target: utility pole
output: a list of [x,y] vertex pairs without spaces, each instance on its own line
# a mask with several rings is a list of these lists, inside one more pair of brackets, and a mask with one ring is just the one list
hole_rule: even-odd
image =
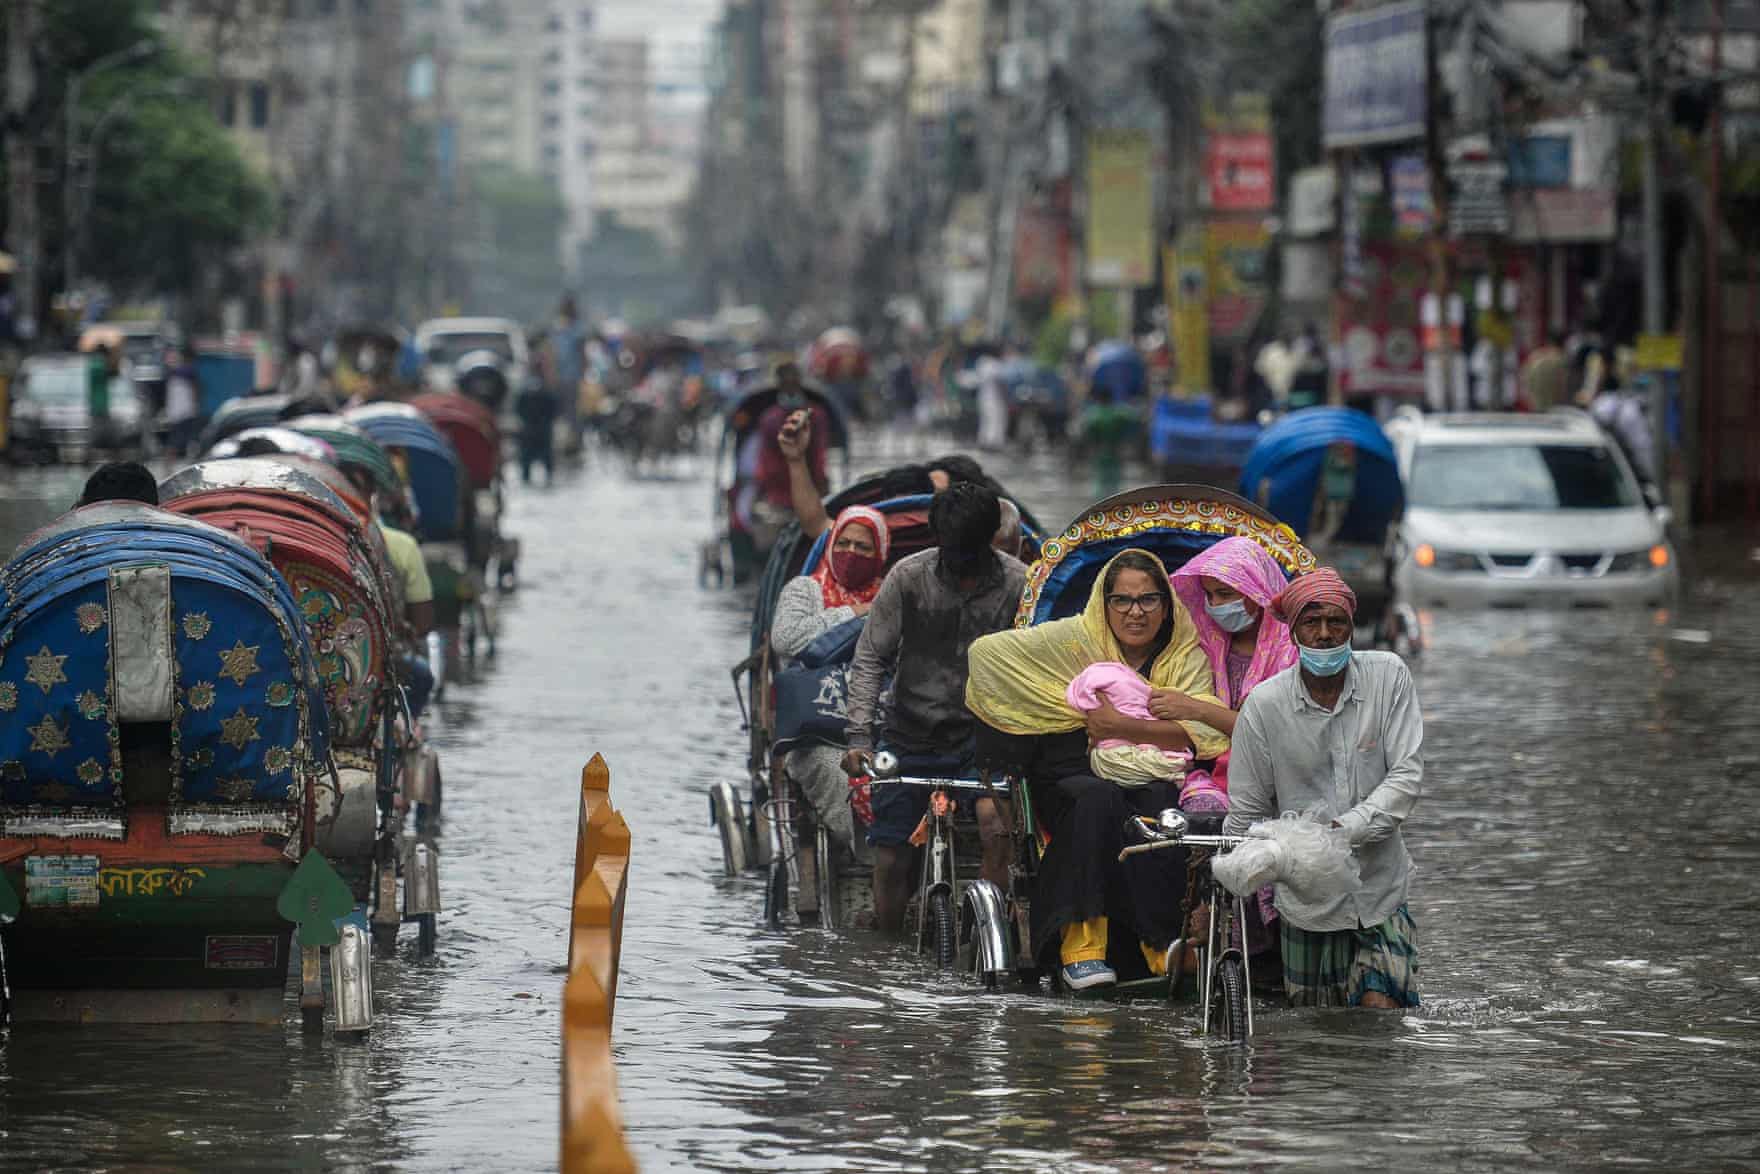
[[41,316],[39,300],[40,228],[35,175],[36,137],[28,116],[36,88],[32,54],[36,39],[37,12],[33,0],[15,0],[8,7],[5,126],[7,139],[8,195],[8,233],[16,265],[12,283],[15,295],[15,319],[27,341],[41,329]]
[[1072,232],[1071,241],[1077,325],[1083,349],[1092,341],[1088,336],[1089,313],[1087,291],[1088,261],[1086,236],[1089,199],[1087,150],[1092,100],[1089,60],[1091,55],[1091,0],[1073,0],[1074,28],[1066,74],[1071,90],[1068,126]]
[[[1655,337],[1667,332],[1662,226],[1662,187],[1659,154],[1661,148],[1659,118],[1661,72],[1658,10],[1662,0],[1644,0],[1643,27],[1643,123],[1641,128],[1643,144],[1642,199],[1643,331]],[[1650,380],[1648,407],[1655,475],[1659,488],[1666,492],[1669,481],[1666,418],[1666,389],[1660,372],[1654,372]]]

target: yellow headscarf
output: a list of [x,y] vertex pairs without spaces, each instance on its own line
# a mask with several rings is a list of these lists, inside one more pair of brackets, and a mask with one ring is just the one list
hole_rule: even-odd
[[[1154,562],[1174,616],[1170,642],[1152,664],[1147,678],[1154,687],[1175,689],[1198,699],[1218,704],[1210,664],[1200,646],[1192,619],[1177,599],[1161,561],[1147,551],[1132,550],[1115,555],[1095,581],[1083,614],[1026,628],[1009,630],[982,637],[970,646],[966,704],[973,714],[994,728],[1014,735],[1038,735],[1071,731],[1084,726],[1084,717],[1066,702],[1066,689],[1075,676],[1093,663],[1124,662],[1124,654],[1107,620],[1104,583],[1113,564],[1126,553],[1146,555]],[[1227,736],[1200,722],[1182,722],[1200,759],[1215,758],[1230,747]]]

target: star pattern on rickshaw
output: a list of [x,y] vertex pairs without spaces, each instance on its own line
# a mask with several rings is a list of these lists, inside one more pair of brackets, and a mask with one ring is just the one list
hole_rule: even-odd
[[256,786],[251,779],[243,777],[232,777],[218,780],[216,784],[216,791],[222,799],[231,802],[241,802],[250,798]]
[[56,723],[51,715],[45,715],[37,725],[27,728],[31,736],[31,751],[43,753],[51,759],[71,745],[66,728]]
[[68,655],[56,655],[45,644],[37,654],[27,657],[28,670],[25,677],[27,682],[37,685],[45,695],[49,693],[54,685],[67,682],[68,678],[63,670],[64,662],[68,659]]
[[102,718],[105,714],[107,706],[104,698],[91,690],[87,690],[80,695],[77,700],[77,707],[82,717],[88,720],[97,720]]
[[107,622],[107,611],[102,605],[94,602],[79,605],[75,612],[77,624],[82,634],[91,634],[102,628]]
[[241,706],[232,717],[224,719],[221,724],[221,742],[242,751],[251,741],[261,740],[258,730],[259,717],[247,713]]
[[212,622],[209,616],[204,612],[185,613],[182,621],[182,625],[185,636],[191,641],[199,641],[205,638],[212,629]]
[[257,662],[257,655],[261,646],[245,646],[240,639],[231,649],[220,652],[222,666],[219,676],[230,679],[242,687],[251,676],[261,670]]

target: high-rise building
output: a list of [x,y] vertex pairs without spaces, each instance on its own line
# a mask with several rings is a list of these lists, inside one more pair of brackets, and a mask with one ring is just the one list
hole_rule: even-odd
[[580,247],[590,236],[594,225],[591,198],[599,81],[596,75],[597,6],[589,0],[551,0],[539,35],[538,168],[561,192],[568,215],[562,245],[565,264],[573,271]]

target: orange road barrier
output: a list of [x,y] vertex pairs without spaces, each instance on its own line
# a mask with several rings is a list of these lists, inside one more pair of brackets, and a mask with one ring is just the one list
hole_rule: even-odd
[[564,1174],[622,1174],[637,1169],[624,1140],[611,1047],[611,1031],[620,953],[631,839],[627,825],[610,803],[609,768],[597,753],[582,771],[569,946],[569,969],[562,1000],[562,1105],[561,1168]]

